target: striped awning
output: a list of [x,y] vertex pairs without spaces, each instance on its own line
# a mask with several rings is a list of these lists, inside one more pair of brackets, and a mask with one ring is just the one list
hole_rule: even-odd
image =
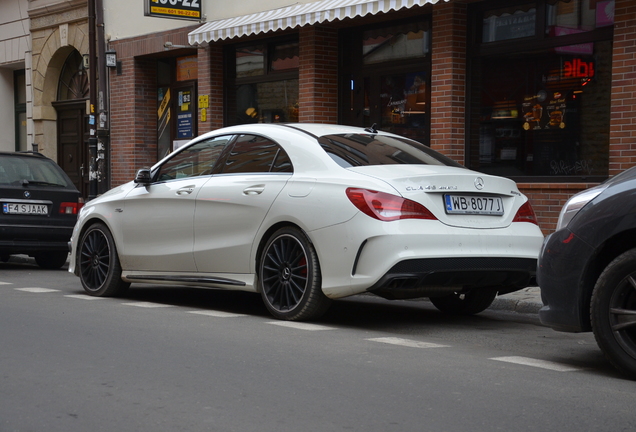
[[417,6],[449,0],[321,0],[252,14],[209,22],[188,34],[189,45],[197,45],[225,39],[309,25],[362,16]]

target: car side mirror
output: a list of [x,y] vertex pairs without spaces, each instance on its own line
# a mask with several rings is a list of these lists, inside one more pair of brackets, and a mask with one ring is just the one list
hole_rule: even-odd
[[137,173],[135,180],[134,178],[134,183],[138,184],[149,185],[151,182],[151,171],[148,169],[139,169]]

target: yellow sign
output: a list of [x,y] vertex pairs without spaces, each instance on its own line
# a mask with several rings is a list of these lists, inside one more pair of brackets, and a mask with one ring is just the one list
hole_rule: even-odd
[[199,108],[208,108],[209,106],[209,99],[208,95],[200,95],[199,98]]
[[207,119],[207,111],[204,107],[202,110],[201,108],[201,122],[205,122]]
[[168,106],[170,99],[170,89],[168,89],[161,102],[160,106],[158,110],[158,118],[162,118],[163,114]]

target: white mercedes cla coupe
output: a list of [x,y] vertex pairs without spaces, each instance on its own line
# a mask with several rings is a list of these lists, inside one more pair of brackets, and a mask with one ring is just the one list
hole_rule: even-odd
[[509,179],[474,172],[423,145],[403,137],[375,130],[324,124],[253,124],[220,129],[200,136],[151,167],[139,171],[135,180],[111,190],[83,206],[72,236],[69,271],[79,276],[86,293],[95,296],[119,296],[133,283],[171,284],[259,292],[272,316],[286,320],[314,320],[326,311],[332,300],[367,292],[391,299],[426,297],[441,311],[458,314],[476,314],[487,308],[497,295],[519,290],[534,282],[536,264],[543,236],[528,200]]

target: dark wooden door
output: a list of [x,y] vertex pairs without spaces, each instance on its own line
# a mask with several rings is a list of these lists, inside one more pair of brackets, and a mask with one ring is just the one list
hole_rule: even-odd
[[58,163],[67,174],[84,197],[88,197],[88,168],[86,136],[85,117],[84,112],[86,108],[85,100],[68,103],[56,103],[55,106],[58,114],[57,129],[58,155]]

